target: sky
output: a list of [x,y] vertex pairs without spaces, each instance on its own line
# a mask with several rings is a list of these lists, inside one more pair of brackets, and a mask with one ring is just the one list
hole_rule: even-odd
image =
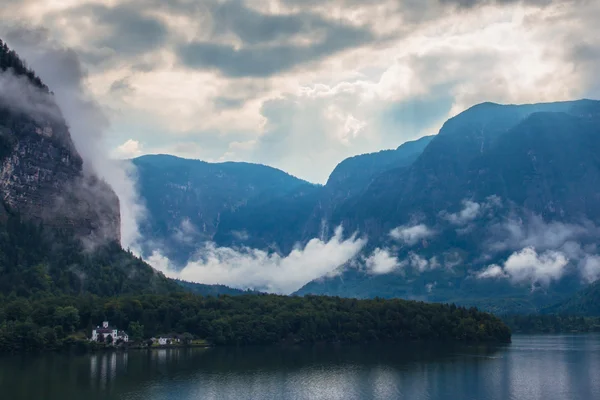
[[600,37],[600,2],[591,0],[223,0],[2,0],[0,11],[0,36],[18,51],[32,41],[46,40],[61,46],[65,55],[78,59],[77,70],[52,70],[27,59],[44,80],[44,74],[63,75],[65,79],[77,78],[95,104],[100,106],[108,118],[105,139],[113,157],[128,158],[145,154],[166,153],[209,161],[250,161],[273,166],[314,183],[324,183],[335,166],[346,157],[396,147],[406,141],[437,133],[446,119],[479,102],[523,103],[600,97],[600,46],[595,38]]

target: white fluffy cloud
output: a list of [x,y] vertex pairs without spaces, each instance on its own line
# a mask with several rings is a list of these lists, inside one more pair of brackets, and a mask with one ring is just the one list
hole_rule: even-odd
[[400,262],[397,257],[393,256],[388,249],[376,248],[370,256],[366,259],[365,264],[368,272],[374,275],[388,274],[397,270],[404,267],[407,263],[406,261]]
[[504,278],[508,277],[503,268],[498,265],[493,264],[489,266],[485,269],[477,273],[477,277],[481,279],[498,278]]
[[415,225],[406,225],[400,226],[391,230],[389,234],[392,238],[405,244],[409,246],[413,246],[420,241],[431,237],[435,235],[435,232],[424,224],[419,224]]
[[480,204],[466,199],[463,203],[463,209],[456,213],[450,213],[444,212],[440,213],[440,216],[455,225],[463,225],[468,223],[472,221],[477,218],[480,214],[482,208]]
[[[355,235],[345,239],[341,227],[336,229],[334,236],[328,241],[313,239],[302,248],[297,248],[285,256],[256,249],[246,248],[236,249],[220,247],[209,243],[199,250],[195,261],[189,262],[183,270],[175,271],[167,258],[156,252],[147,260],[153,267],[163,272],[168,276],[194,282],[209,284],[221,284],[244,289],[249,288],[273,293],[290,294],[312,280],[328,275],[334,274],[339,267],[357,256],[366,243],[366,239],[359,238]],[[385,257],[378,256],[380,261]]]
[[419,272],[424,272],[440,268],[442,265],[435,256],[428,259],[414,252],[410,252],[408,256],[408,262],[412,268]]
[[580,266],[581,274],[585,281],[589,283],[593,282],[600,279],[600,255],[586,255],[580,262]]
[[119,158],[128,159],[134,158],[139,156],[143,154],[143,147],[140,142],[136,140],[129,139],[121,145],[116,148],[114,155]]
[[461,228],[456,231],[461,232],[467,232],[472,225],[469,224],[477,219],[486,215],[490,215],[503,205],[502,200],[499,196],[495,195],[488,196],[484,201],[479,203],[471,200],[465,199],[462,202],[462,209],[455,213],[450,213],[446,210],[439,212],[438,216],[454,225],[461,227],[468,226],[465,228]]
[[553,281],[557,281],[565,274],[569,259],[561,252],[549,250],[539,254],[534,248],[528,247],[514,253],[507,259],[502,267],[496,265],[492,265],[477,275],[480,279],[507,277],[516,283],[528,282],[533,284],[538,283],[546,286]]

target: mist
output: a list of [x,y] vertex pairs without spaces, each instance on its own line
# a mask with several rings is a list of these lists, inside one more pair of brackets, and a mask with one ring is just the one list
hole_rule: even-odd
[[[16,27],[1,33],[5,36],[7,42],[37,74],[53,93],[52,100],[59,106],[59,111],[51,106],[46,108],[63,116],[68,126],[72,141],[83,160],[84,175],[97,176],[106,182],[115,192],[119,199],[120,217],[121,221],[120,234],[122,246],[131,248],[135,253],[139,253],[137,244],[140,238],[138,225],[145,216],[145,208],[139,198],[136,188],[136,175],[134,166],[126,161],[119,161],[109,158],[110,150],[106,141],[106,133],[110,123],[107,112],[94,98],[87,87],[87,74],[74,51],[48,38],[45,31],[38,29],[30,29],[23,27]],[[17,99],[21,99],[32,92],[30,84],[30,88],[20,90]],[[34,103],[30,101],[21,101],[26,111],[34,104],[40,104],[39,100]],[[36,110],[46,112],[45,108],[36,105]],[[37,99],[45,99],[38,93],[34,93]]]
[[324,276],[333,276],[341,272],[340,267],[356,257],[367,243],[367,239],[358,237],[357,233],[345,238],[342,227],[338,227],[332,237],[327,242],[315,237],[303,246],[298,246],[287,255],[283,255],[246,247],[237,249],[218,246],[212,242],[206,243],[199,250],[194,258],[183,269],[178,271],[168,258],[157,251],[147,260],[153,267],[169,277],[208,284],[221,284],[240,289],[250,289],[279,294],[291,294],[309,282]]

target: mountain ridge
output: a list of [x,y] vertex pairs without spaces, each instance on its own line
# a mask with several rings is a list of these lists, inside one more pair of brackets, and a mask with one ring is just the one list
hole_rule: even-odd
[[[369,238],[367,244],[357,257],[340,266],[341,276],[315,280],[296,292],[356,297],[401,297],[410,299],[480,305],[494,309],[500,304],[527,312],[567,297],[580,288],[577,263],[582,251],[568,255],[569,263],[561,269],[561,279],[540,284],[533,271],[530,282],[476,278],[492,263],[504,263],[526,251],[511,234],[534,235],[521,240],[536,244],[536,258],[553,249],[544,245],[543,232],[552,229],[571,230],[554,250],[562,252],[576,240],[582,248],[590,248],[590,235],[581,236],[587,225],[600,222],[599,192],[594,188],[600,186],[600,141],[597,127],[600,116],[600,102],[585,99],[575,101],[520,105],[478,104],[448,120],[437,135],[424,137],[391,150],[355,156],[340,162],[324,186],[299,186],[290,191],[269,192],[249,199],[237,209],[223,212],[215,234],[210,239],[216,246],[253,248],[283,255],[315,238],[327,241],[338,225]],[[398,270],[378,276],[366,270],[368,261],[378,251],[399,265]],[[401,229],[415,229],[430,235],[408,244],[403,242]],[[451,286],[442,287],[438,282],[447,282]],[[531,295],[530,284],[538,289]],[[496,299],[496,304],[490,303],[490,295]],[[399,238],[390,236],[395,229]],[[582,215],[591,221],[582,223]],[[199,247],[190,246],[190,254]]]

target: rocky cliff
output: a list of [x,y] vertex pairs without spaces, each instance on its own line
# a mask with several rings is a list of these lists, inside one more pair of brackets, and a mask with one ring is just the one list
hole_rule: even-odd
[[95,176],[84,172],[82,159],[75,148],[66,122],[47,87],[25,65],[12,50],[0,41],[0,194],[4,208],[0,213],[17,212],[27,219],[72,232],[83,239],[91,242],[120,240],[119,199],[109,186]]

